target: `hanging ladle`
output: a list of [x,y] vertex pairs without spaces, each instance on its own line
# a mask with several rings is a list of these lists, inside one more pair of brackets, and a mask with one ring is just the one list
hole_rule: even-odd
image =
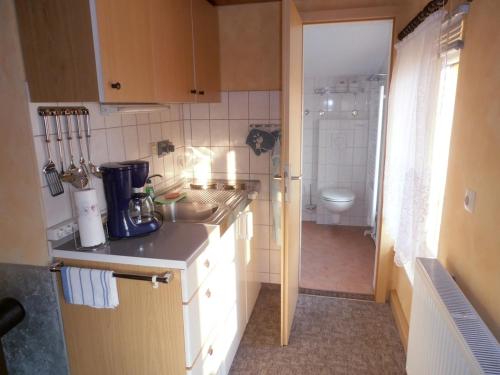
[[74,157],[72,143],[72,137],[71,133],[72,123],[72,112],[68,110],[64,112],[66,118],[67,130],[67,138],[69,150],[70,159],[70,163],[67,172],[73,176],[73,178],[71,181],[72,185],[77,188],[82,189],[86,187],[88,183],[88,179],[87,174],[80,163],[80,167],[76,167],[74,161]]

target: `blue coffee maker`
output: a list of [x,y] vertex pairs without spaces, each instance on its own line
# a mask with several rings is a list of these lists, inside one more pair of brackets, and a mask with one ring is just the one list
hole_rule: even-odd
[[145,220],[145,216],[134,212],[133,208],[138,206],[133,203],[142,199],[147,199],[147,195],[141,191],[146,182],[149,172],[149,163],[141,160],[134,160],[130,161],[106,163],[100,166],[104,187],[107,206],[107,224],[110,237],[115,239],[132,237],[144,235],[156,231],[161,225],[160,221],[154,215],[152,211]]

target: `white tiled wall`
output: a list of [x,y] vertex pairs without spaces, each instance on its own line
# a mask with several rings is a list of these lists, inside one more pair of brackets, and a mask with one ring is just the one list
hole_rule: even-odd
[[[184,139],[182,121],[182,106],[178,104],[172,105],[159,111],[130,114],[123,114],[115,113],[107,115],[101,115],[99,103],[30,103],[31,120],[44,206],[45,210],[46,226],[51,226],[73,217],[72,197],[73,187],[68,184],[64,184],[65,193],[56,197],[51,196],[41,169],[47,160],[44,131],[42,119],[37,113],[37,107],[46,105],[57,106],[83,105],[89,109],[91,125],[91,155],[93,163],[97,165],[110,161],[121,161],[133,159],[142,159],[150,162],[150,174],[157,173],[165,177],[154,181],[158,188],[169,184],[184,174],[185,158]],[[152,153],[152,143],[164,139],[171,139],[177,148],[175,152],[159,158]],[[51,120],[51,144],[52,156],[60,170],[59,156],[57,152],[55,122]],[[91,182],[98,192],[99,204],[102,211],[106,209],[102,180],[94,177]],[[67,168],[69,160],[68,142],[64,140],[65,166]],[[75,155],[80,155],[75,134],[73,134],[73,150]],[[66,121],[62,117],[62,127],[66,135]],[[86,146],[84,142],[84,156],[87,160]]]
[[[171,104],[169,109],[133,114],[117,114],[101,115],[99,103],[60,103],[60,106],[85,105],[91,113],[92,137],[91,160],[97,165],[110,161],[120,161],[139,158],[150,162],[150,174],[157,173],[165,177],[154,181],[157,189],[170,184],[181,176],[196,179],[224,178],[235,179],[256,179],[261,181],[261,191],[258,198],[254,223],[254,244],[260,278],[262,282],[280,283],[280,248],[273,239],[270,199],[270,152],[256,156],[245,143],[250,123],[280,123],[280,91],[275,91],[223,92],[221,103],[199,104]],[[43,123],[37,112],[37,106],[54,105],[58,103],[30,103],[30,109],[34,140],[40,174],[47,228],[73,217],[72,192],[74,188],[64,183],[65,194],[55,197],[51,196],[41,171],[47,157],[43,133]],[[176,146],[176,152],[160,158],[154,155],[152,143],[169,138]],[[92,182],[98,193],[100,208],[105,211],[106,206],[101,179],[92,178]],[[51,122],[51,146],[53,158],[57,159],[55,137],[55,123]],[[69,159],[67,145],[65,142],[65,167]],[[76,142],[73,150],[78,150]]]
[[254,255],[257,260],[259,276],[262,282],[280,283],[280,248],[275,243],[273,234],[269,192],[270,184],[270,153],[265,153],[257,156],[245,143],[250,123],[280,123],[280,91],[242,91],[240,92],[222,92],[221,103],[201,104],[183,104],[184,129],[187,165],[191,168],[193,178],[201,180],[213,178],[244,179],[256,179],[261,181],[261,189],[256,206],[256,213],[254,219]]
[[[365,76],[347,77],[305,78],[304,109],[310,112],[304,119],[303,160],[304,179],[303,190],[303,219],[315,221],[321,224],[333,224],[332,216],[321,204],[319,192],[326,187],[348,188],[356,194],[355,203],[351,209],[341,214],[340,224],[347,225],[365,226],[369,224],[367,220],[372,199],[367,190],[369,182],[366,176],[370,176],[373,185],[373,162],[375,149],[369,146],[376,142],[377,108],[372,102],[378,103],[378,98],[372,94],[378,90],[371,88],[378,87],[378,82],[368,82]],[[313,87],[335,86],[340,92],[348,82],[352,91],[355,87],[358,92],[355,96],[350,93],[321,95],[314,94]],[[309,210],[305,208],[309,203],[311,193],[312,203],[317,205],[316,210]],[[353,117],[352,109],[358,110],[358,115]],[[322,116],[318,111],[326,111]]]

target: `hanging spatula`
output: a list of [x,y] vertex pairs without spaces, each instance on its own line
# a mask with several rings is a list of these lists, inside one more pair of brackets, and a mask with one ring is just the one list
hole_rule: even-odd
[[45,175],[49,190],[52,196],[57,196],[64,193],[64,189],[57,170],[55,164],[52,159],[50,147],[50,142],[49,119],[45,113],[41,112],[42,117],[44,122],[45,134],[45,140],[48,156],[48,161],[44,166],[42,170]]

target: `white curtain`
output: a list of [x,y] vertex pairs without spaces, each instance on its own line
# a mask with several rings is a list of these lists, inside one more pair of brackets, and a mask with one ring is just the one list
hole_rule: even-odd
[[430,207],[430,190],[432,171],[432,156],[441,67],[441,60],[439,56],[439,40],[442,21],[446,12],[441,10],[431,15],[411,34],[395,46],[397,52],[390,90],[388,109],[387,153],[384,188],[384,223],[388,233],[394,241],[395,263],[400,266],[412,265],[417,256],[431,256],[427,243],[428,215]]

